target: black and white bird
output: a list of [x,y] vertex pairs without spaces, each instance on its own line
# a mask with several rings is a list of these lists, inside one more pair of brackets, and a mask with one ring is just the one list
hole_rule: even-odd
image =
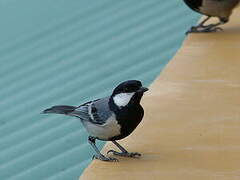
[[[191,27],[187,32],[187,33],[198,32],[215,32],[222,29],[217,26],[227,23],[229,20],[230,15],[232,14],[232,10],[239,4],[240,0],[184,0],[185,3],[193,10],[197,12],[207,16],[206,19],[205,19],[196,26]],[[214,24],[204,25],[211,17],[215,17],[219,18],[219,22]]]
[[95,143],[95,139],[106,141],[111,141],[119,148],[121,152],[118,152],[113,150],[107,151],[116,155],[128,157],[138,157],[142,155],[138,153],[130,153],[125,149],[116,141],[124,138],[131,134],[141,121],[144,115],[144,110],[140,104],[141,99],[143,95],[148,89],[148,88],[142,86],[142,82],[135,80],[128,80],[118,85],[114,90],[111,96],[95,100],[88,102],[76,107],[63,105],[54,106],[50,108],[43,111],[43,113],[51,113],[62,114],[79,118],[89,134],[88,142],[89,142],[96,152],[96,154],[92,157],[105,161],[117,161],[116,158],[107,157],[101,154]]

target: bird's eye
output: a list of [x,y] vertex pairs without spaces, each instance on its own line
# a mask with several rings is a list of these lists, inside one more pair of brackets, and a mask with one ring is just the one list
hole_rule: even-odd
[[124,91],[127,92],[129,91],[129,88],[127,87],[125,87]]

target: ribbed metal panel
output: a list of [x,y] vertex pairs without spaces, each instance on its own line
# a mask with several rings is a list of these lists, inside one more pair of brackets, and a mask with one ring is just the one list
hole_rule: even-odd
[[67,0],[34,0],[0,0],[0,88],[0,176],[0,180],[74,180],[78,178],[83,170],[91,160],[92,150],[87,143],[87,134],[77,119],[56,115],[44,115],[39,113],[44,109],[56,104],[78,105],[88,100],[108,95],[119,82],[128,79],[141,79],[145,85],[149,85],[159,73],[166,63],[170,60],[182,43],[186,29],[199,18],[186,8],[182,1],[176,0],[167,1],[153,0]]

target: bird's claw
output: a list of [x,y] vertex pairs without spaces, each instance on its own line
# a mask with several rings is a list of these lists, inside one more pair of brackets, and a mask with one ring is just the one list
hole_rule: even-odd
[[119,160],[115,158],[107,157],[106,157],[102,155],[93,155],[92,159],[95,160],[93,159],[98,159],[103,161],[114,162],[118,162]]
[[213,27],[211,32],[220,32],[221,31],[222,33],[223,29],[219,27],[215,27],[214,29]]
[[136,152],[130,152],[132,153],[126,152],[119,152],[112,150],[110,150],[106,153],[108,154],[109,153],[113,153],[115,155],[119,156],[128,157],[137,158],[141,156],[141,154]]
[[203,32],[198,29],[202,27],[203,26],[201,26],[193,26],[184,34],[189,35],[187,34],[192,33]]
[[223,29],[219,27],[213,27],[209,26],[211,27],[206,27],[206,28],[201,30],[200,32],[218,32],[223,31]]
[[185,34],[187,35],[189,33],[199,33],[206,32],[204,33],[211,32],[216,32],[223,31],[223,29],[219,27],[207,26],[192,26]]

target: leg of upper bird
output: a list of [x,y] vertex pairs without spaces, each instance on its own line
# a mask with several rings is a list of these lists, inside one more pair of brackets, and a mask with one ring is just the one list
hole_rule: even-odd
[[203,26],[205,25],[203,24],[211,18],[212,17],[208,16],[201,22],[200,22],[198,26],[202,27]]
[[116,141],[112,141],[121,151],[122,152],[118,152],[113,150],[110,150],[106,153],[110,153],[111,152],[115,155],[127,157],[140,157],[141,155],[141,154],[136,152],[132,153],[130,153],[118,143]]
[[95,143],[96,138],[95,138],[91,136],[89,136],[88,140],[90,144],[93,148],[97,154],[93,156],[93,159],[98,159],[104,161],[119,161],[115,158],[112,158],[108,157],[110,158],[103,156],[105,155],[101,154]]
[[219,18],[220,21],[219,22],[214,24],[204,25],[204,23],[211,17],[208,17],[202,21],[199,25],[191,27],[191,29],[190,30],[186,32],[186,34],[190,33],[205,32],[211,32],[222,31],[222,28],[218,27],[220,25],[224,24],[228,22],[228,18]]

